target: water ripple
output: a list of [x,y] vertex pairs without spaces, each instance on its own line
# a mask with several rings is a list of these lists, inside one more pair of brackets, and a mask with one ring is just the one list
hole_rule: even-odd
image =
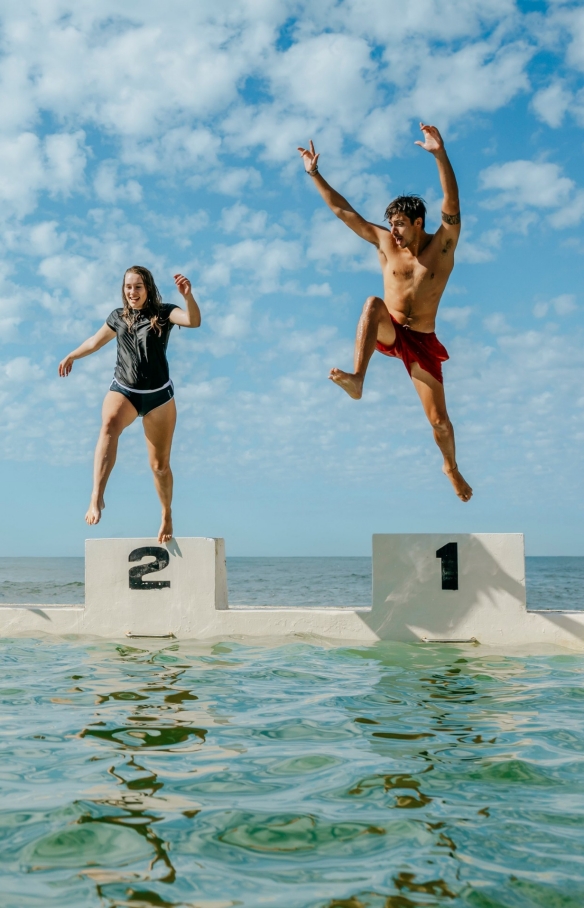
[[580,908],[584,901],[584,657],[575,654],[507,655],[469,646],[435,647],[380,644],[372,647],[334,649],[302,643],[274,646],[185,643],[151,647],[47,639],[1,641],[0,736],[2,908],[193,906],[197,908],[258,908],[422,908],[448,905],[475,908]]

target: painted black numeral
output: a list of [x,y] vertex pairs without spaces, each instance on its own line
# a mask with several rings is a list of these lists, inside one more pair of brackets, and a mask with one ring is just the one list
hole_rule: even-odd
[[148,556],[154,557],[155,561],[133,567],[129,569],[129,589],[150,590],[168,588],[171,586],[170,581],[143,581],[144,575],[160,571],[167,567],[169,563],[169,554],[167,550],[161,547],[151,546],[146,546],[135,549],[131,552],[128,559],[130,562],[139,561]]
[[456,542],[451,542],[446,544],[436,551],[436,557],[441,559],[442,585],[442,590],[458,590],[458,550]]

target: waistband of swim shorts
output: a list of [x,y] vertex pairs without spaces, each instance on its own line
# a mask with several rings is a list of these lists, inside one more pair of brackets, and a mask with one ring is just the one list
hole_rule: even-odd
[[174,387],[171,379],[165,384],[159,388],[155,389],[145,390],[141,390],[133,388],[126,386],[122,383],[114,376],[113,381],[120,387],[129,392],[139,394],[151,394],[165,389],[169,387]]

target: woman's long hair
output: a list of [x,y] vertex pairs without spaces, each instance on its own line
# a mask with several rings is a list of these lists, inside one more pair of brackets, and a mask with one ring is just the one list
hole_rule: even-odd
[[131,307],[126,297],[125,290],[125,278],[128,273],[134,273],[138,275],[142,278],[147,294],[147,300],[140,312],[150,319],[151,327],[160,337],[162,330],[161,313],[162,297],[155,283],[152,273],[145,267],[136,265],[128,268],[124,274],[122,286],[122,291],[123,311],[122,316],[131,330],[138,317],[135,313],[131,311]]

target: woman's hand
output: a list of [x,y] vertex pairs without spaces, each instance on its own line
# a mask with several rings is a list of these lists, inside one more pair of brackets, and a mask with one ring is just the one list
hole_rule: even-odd
[[190,280],[181,274],[175,274],[174,278],[177,289],[182,296],[186,299],[192,292]]
[[177,289],[185,300],[187,310],[186,312],[179,307],[173,308],[169,316],[169,321],[182,327],[188,327],[195,328],[200,326],[201,322],[201,314],[197,303],[193,295],[190,280],[181,274],[175,274],[174,278]]
[[86,340],[60,362],[58,369],[59,376],[66,377],[70,374],[74,361],[94,353],[106,344],[116,336],[116,333],[106,322],[94,335]]
[[74,357],[70,354],[60,362],[58,369],[59,377],[67,377],[70,373],[72,369],[74,361]]

